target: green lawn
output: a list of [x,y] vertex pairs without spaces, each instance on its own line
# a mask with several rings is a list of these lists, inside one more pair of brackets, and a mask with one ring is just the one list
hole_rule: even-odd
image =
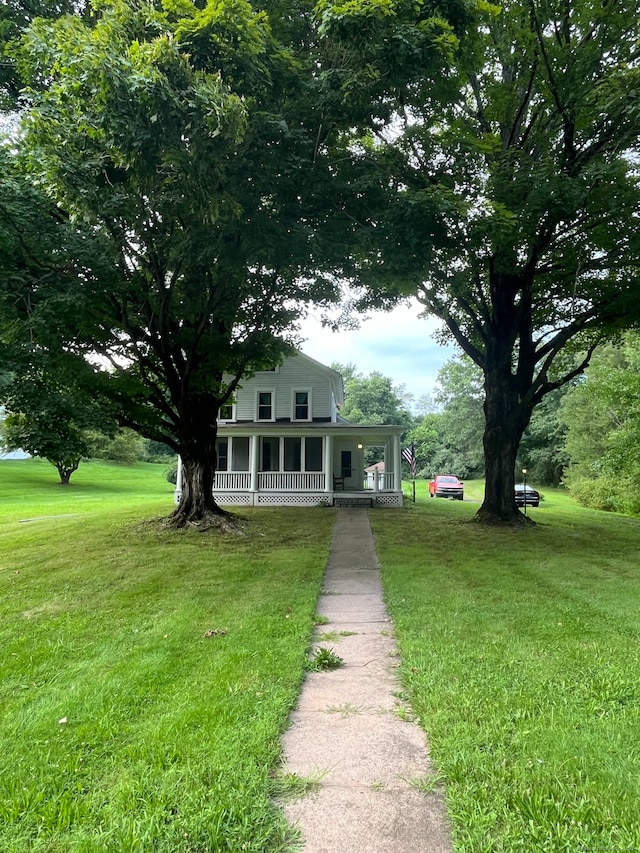
[[[416,502],[398,513],[370,513],[388,599],[402,653],[402,674],[407,695],[428,736],[446,795],[458,853],[493,853],[497,851],[640,851],[640,520],[580,509],[562,491],[543,489],[546,498],[539,509],[528,509],[539,526],[524,531],[485,529],[471,522],[478,503],[429,500],[421,487]],[[467,496],[472,498],[476,484],[468,484]]]
[[271,801],[280,753],[280,737],[302,681],[334,514],[324,509],[278,509],[242,512],[250,521],[244,536],[165,532],[142,522],[170,512],[173,488],[163,479],[163,466],[83,464],[68,488],[57,485],[55,471],[44,462],[0,462],[0,640],[3,662],[0,690],[0,850],[4,853],[143,853],[200,853],[217,851],[265,853],[290,849],[291,833]]
[[[280,754],[280,736],[303,679],[315,608],[327,557],[334,512],[317,509],[246,510],[246,536],[169,533],[144,522],[169,513],[173,488],[163,478],[163,466],[83,464],[68,489],[58,485],[56,472],[44,462],[0,462],[0,642],[4,651],[0,692],[0,851],[6,853],[274,853],[290,849],[291,834],[271,801]],[[430,500],[421,481],[416,505],[370,514],[401,650],[404,688],[429,738],[449,807],[457,853],[640,851],[640,520],[579,509],[563,491],[545,489],[542,507],[528,510],[539,525],[527,531],[486,530],[471,522],[483,484],[467,482],[465,502]]]
[[105,462],[83,462],[74,474],[68,487],[61,486],[56,469],[45,460],[28,459],[24,460],[0,460],[0,496],[2,503],[0,523],[50,515],[99,512],[131,508],[141,504],[157,504],[156,514],[167,514],[171,511],[174,486],[168,483],[164,476],[167,466],[144,463],[129,465]]

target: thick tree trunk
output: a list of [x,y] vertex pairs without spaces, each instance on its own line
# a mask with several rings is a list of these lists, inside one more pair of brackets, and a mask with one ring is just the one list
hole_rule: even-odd
[[485,430],[483,438],[485,462],[485,491],[483,504],[476,515],[478,521],[485,524],[520,524],[531,523],[529,518],[520,512],[516,505],[514,492],[516,459],[521,439],[531,416],[531,408],[519,398],[511,372],[503,376],[496,370],[485,374]]
[[219,507],[214,498],[213,489],[217,462],[216,445],[217,429],[216,420],[218,409],[210,400],[202,398],[193,402],[190,408],[190,416],[183,417],[184,435],[180,452],[182,463],[181,497],[178,505],[170,517],[171,525],[180,528],[197,525],[200,529],[229,526],[222,523],[230,514]]

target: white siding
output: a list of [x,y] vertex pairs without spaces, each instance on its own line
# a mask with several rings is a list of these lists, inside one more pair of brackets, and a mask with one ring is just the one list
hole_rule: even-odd
[[253,421],[256,416],[256,397],[258,391],[272,391],[275,396],[275,419],[293,419],[293,390],[307,390],[311,391],[312,418],[332,419],[333,401],[330,375],[319,366],[317,368],[307,360],[298,356],[292,356],[284,361],[277,372],[260,372],[244,382],[237,392],[236,399],[236,420],[241,421]]

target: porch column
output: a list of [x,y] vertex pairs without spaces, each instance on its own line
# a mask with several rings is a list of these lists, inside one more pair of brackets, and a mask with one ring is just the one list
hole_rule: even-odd
[[333,491],[333,436],[328,434],[324,439],[324,449],[323,468],[325,479],[325,492],[329,493]]
[[394,457],[393,459],[391,440],[386,440],[384,447],[384,459],[383,490],[387,491],[389,488],[389,484],[392,480]]
[[396,434],[392,437],[393,457],[394,489],[396,491],[402,491],[402,474],[401,459],[400,436]]
[[250,438],[250,446],[249,450],[250,464],[250,490],[254,493],[258,491],[258,478],[259,456],[259,435],[253,434]]

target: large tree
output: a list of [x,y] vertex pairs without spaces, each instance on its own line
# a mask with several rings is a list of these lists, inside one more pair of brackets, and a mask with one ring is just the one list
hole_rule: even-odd
[[329,131],[319,114],[313,58],[305,52],[305,33],[311,33],[311,18],[301,12],[277,19],[277,28],[245,1],[186,3],[115,2],[103,7],[90,27],[72,15],[55,22],[36,21],[25,40],[21,73],[31,75],[33,106],[23,123],[23,147],[30,174],[71,218],[87,243],[75,257],[77,278],[63,288],[66,308],[59,320],[60,337],[76,352],[99,356],[110,368],[102,374],[102,391],[120,404],[120,422],[180,453],[183,463],[182,499],[173,517],[176,524],[201,523],[221,514],[211,493],[215,471],[216,417],[244,375],[277,362],[294,338],[291,325],[310,300],[321,304],[336,298],[336,278],[344,253],[339,240],[352,221],[329,201],[330,172],[320,150]]
[[[399,88],[392,73],[386,80],[387,103],[394,102],[394,120],[344,144],[345,165],[362,192],[361,224],[370,233],[371,251],[362,257],[359,282],[375,295],[414,292],[428,313],[442,318],[450,335],[484,373],[484,413],[485,497],[477,517],[489,523],[523,520],[514,503],[514,471],[519,442],[539,401],[586,369],[596,342],[638,316],[639,204],[637,149],[640,126],[640,49],[637,37],[639,0],[508,0],[500,5],[479,4],[453,39],[450,33],[451,68],[436,81],[422,70],[418,57],[398,71],[403,55],[399,53],[394,69],[407,83]],[[382,68],[376,64],[385,29],[407,6],[402,3],[325,3],[323,26],[328,39],[355,38],[350,26],[367,15],[377,16],[379,30],[359,41],[351,81],[365,86],[367,73],[377,79],[374,87],[386,84]],[[557,359],[572,342],[578,343],[585,355],[565,372],[555,370]]]
[[116,430],[116,424],[107,407],[84,387],[78,376],[78,370],[90,371],[89,365],[59,356],[54,359],[36,351],[31,356],[29,365],[23,365],[14,379],[4,390],[5,417],[0,434],[0,443],[8,450],[22,450],[33,456],[44,458],[56,468],[62,485],[68,485],[72,475],[78,468],[82,459],[89,455],[91,435],[96,431],[113,436]]
[[409,427],[415,419],[408,408],[412,398],[407,393],[404,385],[395,385],[391,379],[378,371],[374,371],[367,375],[360,372],[352,365],[343,366],[335,362],[331,366],[343,376],[345,392],[345,403],[340,415],[355,423],[370,424],[397,424]]

